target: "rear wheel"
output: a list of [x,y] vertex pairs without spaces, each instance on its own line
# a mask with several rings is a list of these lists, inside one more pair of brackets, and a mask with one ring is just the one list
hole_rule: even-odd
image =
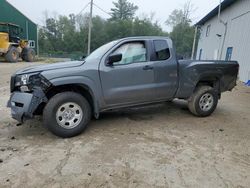
[[66,138],[75,136],[82,133],[90,121],[91,117],[91,108],[88,102],[84,97],[77,93],[71,92],[63,92],[65,93],[60,93],[52,97],[44,109],[43,118],[44,125],[48,128],[51,132],[60,137]]
[[212,87],[208,86],[199,86],[193,94],[188,101],[188,106],[191,113],[195,115],[200,117],[204,117],[208,116],[212,114],[216,108],[218,103],[218,94]]
[[5,59],[9,62],[18,62],[19,57],[19,53],[16,47],[11,47],[5,56]]

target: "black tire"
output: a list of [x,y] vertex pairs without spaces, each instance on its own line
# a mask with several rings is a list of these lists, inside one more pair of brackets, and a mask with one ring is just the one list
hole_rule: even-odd
[[[82,133],[90,121],[91,119],[91,109],[90,105],[86,99],[81,95],[77,93],[71,92],[64,92],[58,94],[51,98],[47,104],[44,109],[43,116],[43,122],[46,127],[54,134],[60,137],[65,138],[73,137],[78,135]],[[65,128],[57,122],[61,120],[59,119],[57,114],[59,109],[63,104],[73,103],[77,104],[81,108],[82,112],[83,113],[82,118],[77,126],[72,128]],[[65,126],[67,126],[66,123]]]
[[5,56],[5,59],[9,62],[15,62],[13,63],[18,62],[19,58],[19,53],[16,47],[12,46],[14,47],[11,47]]
[[34,50],[29,48],[24,48],[21,55],[23,61],[30,62],[34,62],[35,60],[35,56],[36,54]]
[[[218,102],[218,93],[212,87],[208,86],[199,86],[195,91],[188,101],[188,107],[191,113],[199,117],[205,117],[209,116],[213,113],[217,106]],[[203,102],[206,101],[207,99],[207,102]]]
[[27,48],[24,48],[21,53],[21,58],[24,62],[25,60],[25,55],[27,51]]

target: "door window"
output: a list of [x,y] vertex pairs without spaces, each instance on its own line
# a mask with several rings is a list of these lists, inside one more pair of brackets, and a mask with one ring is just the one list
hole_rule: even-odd
[[208,25],[207,28],[206,33],[206,37],[208,37],[210,33],[211,25]]
[[126,43],[122,45],[112,53],[115,54],[122,54],[122,60],[119,62],[115,62],[114,65],[122,65],[134,63],[141,62],[146,62],[146,50],[145,43],[143,42],[133,42],[129,43]]
[[156,61],[166,60],[170,58],[170,51],[166,40],[155,40],[154,43],[155,50],[156,56]]
[[225,60],[228,61],[230,61],[232,57],[233,47],[228,47],[227,49],[226,56]]

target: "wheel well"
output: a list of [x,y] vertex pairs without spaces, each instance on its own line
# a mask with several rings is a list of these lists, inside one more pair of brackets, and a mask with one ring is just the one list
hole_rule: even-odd
[[220,91],[220,82],[219,78],[212,78],[214,79],[208,78],[204,78],[202,79],[197,83],[195,88],[199,87],[200,86],[209,86],[217,90],[218,91]]
[[215,83],[214,82],[216,81],[199,81],[196,86],[196,88],[200,86],[209,86],[214,87]]
[[[82,85],[68,84],[70,85],[55,86],[50,89],[46,92],[46,96],[48,99],[48,100],[50,99],[57,94],[60,93],[69,91],[78,93],[82,95],[82,96],[86,98],[89,103],[91,107],[93,112],[94,112],[94,101],[92,95],[91,95],[89,90],[87,86]],[[45,103],[41,103],[37,109],[35,113],[35,114],[40,115],[41,115],[44,108],[46,104]]]

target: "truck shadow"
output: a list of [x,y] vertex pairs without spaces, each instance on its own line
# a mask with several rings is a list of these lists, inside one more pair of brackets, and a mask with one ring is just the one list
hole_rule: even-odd
[[[104,130],[109,131],[107,130],[112,129],[120,124],[126,124],[126,120],[142,123],[147,122],[154,121],[154,119],[162,116],[166,117],[170,117],[175,119],[181,116],[192,116],[188,109],[185,101],[176,100],[172,102],[167,102],[148,106],[122,109],[111,111],[106,112],[101,114],[99,119],[97,121],[93,118],[89,125],[83,134],[79,135],[84,137],[87,134],[92,134],[93,131],[98,132]],[[10,125],[8,133],[8,138],[14,136],[20,138],[24,138],[28,136],[34,137],[33,139],[38,137],[42,138],[49,138],[53,140],[58,137],[55,136],[47,130],[47,128],[42,125],[42,117],[38,116],[35,119],[26,121],[22,126],[16,127],[16,123],[8,123],[12,125]]]
[[162,115],[166,116],[164,115],[178,116],[182,113],[185,114],[189,114],[191,115],[189,111],[188,112],[187,102],[182,100],[176,100],[172,102],[168,102],[140,107],[127,108],[105,112],[101,114],[99,119],[102,120],[109,120],[123,118],[128,118],[129,120],[136,121],[148,121],[153,120],[155,116]]

